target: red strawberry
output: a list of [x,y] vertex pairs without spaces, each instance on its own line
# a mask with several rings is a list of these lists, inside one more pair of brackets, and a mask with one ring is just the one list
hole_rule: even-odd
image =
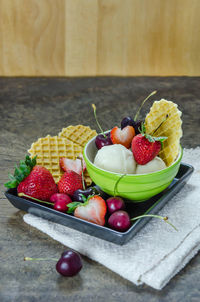
[[143,134],[139,134],[135,136],[132,141],[132,146],[131,146],[134,157],[137,163],[141,165],[144,165],[155,158],[155,156],[157,156],[161,149],[161,143],[160,141],[156,141],[150,142]]
[[126,148],[130,148],[132,140],[135,135],[135,129],[131,126],[126,126],[125,128],[121,129],[116,126],[111,130],[110,137],[113,144],[121,144],[125,146]]
[[82,204],[77,207],[74,212],[74,216],[93,223],[103,226],[105,223],[105,217],[107,209],[106,207],[106,203],[104,199],[98,195],[94,195],[94,196],[90,198],[86,204]]
[[[78,159],[78,158],[74,160],[62,157],[59,162],[60,164],[61,169],[64,171],[72,170],[78,174],[81,175],[82,173],[81,159]],[[82,159],[83,167],[83,172],[85,171],[86,167],[85,161],[83,160]]]
[[37,165],[39,166],[34,166],[32,170],[28,176],[18,185],[17,190],[18,193],[23,193],[29,196],[45,201],[49,201],[51,195],[58,192],[58,189],[53,177],[49,171],[44,167]]
[[68,171],[64,173],[58,183],[58,189],[60,193],[64,193],[69,195],[73,195],[74,192],[79,189],[83,189],[82,177],[78,174],[75,172],[71,170],[68,170]]

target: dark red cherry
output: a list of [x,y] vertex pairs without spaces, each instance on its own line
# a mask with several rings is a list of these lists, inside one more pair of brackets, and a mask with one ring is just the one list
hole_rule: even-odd
[[64,276],[71,277],[76,275],[81,270],[82,266],[82,261],[80,256],[77,252],[70,250],[63,252],[60,259],[59,260],[56,265],[56,268],[57,272]]
[[83,190],[79,189],[75,191],[72,197],[73,201],[77,201],[82,202],[84,201],[82,195],[85,195],[83,196],[88,197],[90,195],[94,195],[99,193],[97,189],[94,187],[90,187],[85,190]]
[[127,231],[130,227],[131,226],[131,222],[129,214],[127,212],[120,210],[115,212],[109,217],[108,222],[109,226],[113,229],[118,231],[123,232]]
[[125,208],[125,204],[122,198],[118,197],[111,197],[107,199],[106,202],[108,210],[109,213],[111,214],[119,210],[124,210]]
[[121,122],[121,129],[125,128],[127,126],[133,126],[133,128],[135,123],[134,120],[129,116],[124,118],[123,118]]
[[113,144],[110,137],[110,132],[108,133],[106,133],[105,136],[102,134],[97,135],[95,141],[95,142],[97,149],[100,149],[105,146],[111,145]]

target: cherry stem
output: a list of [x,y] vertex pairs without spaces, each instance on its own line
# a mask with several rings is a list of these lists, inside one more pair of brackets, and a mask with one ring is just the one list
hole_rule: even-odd
[[167,119],[169,117],[168,113],[165,118],[153,132],[151,135],[152,137],[155,133],[162,125]]
[[83,167],[83,161],[82,157],[77,157],[80,161],[81,159],[81,172],[82,180],[83,190],[87,190],[86,189],[84,178]]
[[166,215],[165,217],[157,215],[149,214],[143,214],[145,215],[136,216],[138,217],[131,218],[131,222],[132,221],[145,217],[151,217],[160,219],[167,223],[177,231],[179,230],[172,224],[172,223],[168,221],[168,217]]
[[40,200],[33,197],[25,194],[23,193],[18,193],[18,196],[21,197],[26,197],[32,199],[36,201],[50,205],[54,205],[54,203],[49,202]]
[[135,115],[134,120],[135,121],[136,121],[140,112],[140,111],[144,104],[149,98],[157,93],[157,91],[153,91],[152,93],[148,95],[142,103]]
[[114,197],[116,197],[117,186],[120,181],[126,174],[124,174],[120,176],[115,184],[114,189]]
[[92,104],[92,107],[93,109],[96,122],[101,132],[101,135],[102,133],[104,137],[107,138],[107,137],[104,132],[97,119],[96,111],[96,107],[95,104]]
[[53,260],[57,261],[57,259],[55,258],[38,258],[24,257],[24,261],[39,261],[48,260],[52,260],[55,261]]

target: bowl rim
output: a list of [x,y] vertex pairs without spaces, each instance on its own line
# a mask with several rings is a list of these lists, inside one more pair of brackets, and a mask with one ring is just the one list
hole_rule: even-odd
[[[150,176],[157,175],[161,175],[168,171],[178,164],[181,160],[183,155],[183,149],[180,143],[179,147],[180,149],[176,161],[175,159],[174,163],[167,167],[161,170],[149,173],[143,174],[125,174],[108,171],[98,167],[91,162],[86,153],[88,145],[93,141],[95,140],[96,136],[94,137],[88,141],[84,148],[83,153],[84,158],[87,165],[87,162],[96,169],[97,169],[103,172],[103,173],[107,173],[109,175],[120,176],[124,175],[124,177],[128,177],[137,178]],[[109,132],[109,130],[107,131],[105,131],[105,133]]]

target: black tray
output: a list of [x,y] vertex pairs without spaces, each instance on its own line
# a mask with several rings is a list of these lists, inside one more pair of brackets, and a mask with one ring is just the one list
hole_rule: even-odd
[[[16,189],[10,189],[5,192],[5,195],[12,205],[19,209],[38,216],[46,219],[77,230],[81,232],[86,233],[91,235],[114,243],[119,245],[123,245],[133,237],[151,218],[142,218],[134,222],[134,224],[125,232],[119,232],[111,229],[106,226],[100,226],[83,220],[75,217],[71,215],[59,212],[47,206],[31,201],[25,199],[17,196],[17,192]],[[148,200],[144,202],[140,203],[134,203],[128,202],[126,209],[130,215],[132,217],[144,214],[144,213],[153,214],[157,213],[181,188],[185,185],[192,173],[194,169],[193,167],[185,163],[181,163],[179,170],[176,176],[170,186],[162,192]],[[107,197],[105,193],[103,193],[103,197]]]

